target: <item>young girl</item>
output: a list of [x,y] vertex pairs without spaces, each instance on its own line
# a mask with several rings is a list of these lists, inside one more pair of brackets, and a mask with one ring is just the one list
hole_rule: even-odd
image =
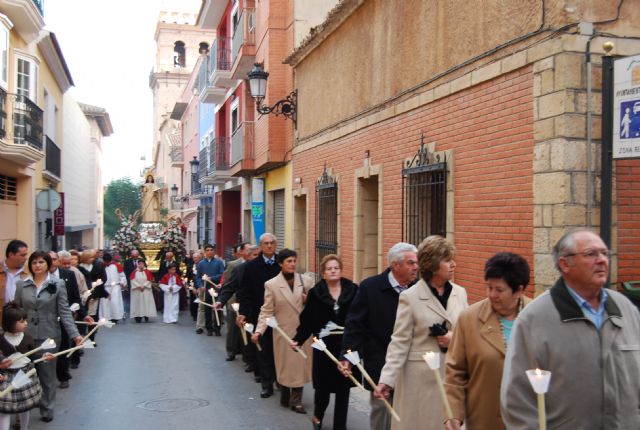
[[[37,373],[30,377],[31,382],[24,386],[13,391],[0,399],[0,430],[10,430],[11,414],[19,414],[21,430],[27,430],[29,422],[29,410],[38,406],[41,398],[41,387]],[[26,312],[16,304],[10,303],[4,309],[2,320],[2,327],[4,331],[4,335],[0,337],[0,350],[5,357],[18,353],[25,353],[35,348],[33,338],[26,332],[28,325]],[[12,363],[10,368],[2,370],[2,376],[4,380],[0,383],[0,391],[7,388],[20,369],[26,373],[34,367],[29,358],[22,357]],[[49,352],[43,355],[50,361],[55,358]]]
[[153,276],[146,268],[144,260],[138,260],[137,270],[131,273],[130,279],[131,283],[131,302],[130,317],[135,319],[137,323],[141,322],[143,317],[147,323],[150,317],[156,317],[157,313],[152,292],[152,284]]
[[168,267],[168,272],[160,281],[160,287],[164,293],[164,303],[163,322],[168,323],[177,323],[179,310],[179,293],[183,286],[180,276],[176,275],[177,266],[175,263],[171,263]]

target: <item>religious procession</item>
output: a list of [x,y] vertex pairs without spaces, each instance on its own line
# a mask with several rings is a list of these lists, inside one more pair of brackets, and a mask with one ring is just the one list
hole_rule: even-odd
[[92,429],[424,430],[640,429],[640,16],[637,0],[510,0],[471,2],[404,0],[163,0],[150,1],[0,0],[0,254],[0,429]]

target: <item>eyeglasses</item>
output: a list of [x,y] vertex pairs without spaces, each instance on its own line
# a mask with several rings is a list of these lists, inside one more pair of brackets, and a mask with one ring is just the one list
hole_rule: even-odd
[[563,257],[570,257],[578,255],[582,255],[584,258],[591,259],[595,260],[598,256],[600,256],[604,258],[609,259],[611,258],[611,251],[607,250],[589,250],[575,253],[571,253],[563,255]]

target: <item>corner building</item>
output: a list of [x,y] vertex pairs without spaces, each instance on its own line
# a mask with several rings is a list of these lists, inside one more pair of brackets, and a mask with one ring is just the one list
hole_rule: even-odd
[[[600,130],[603,41],[614,41],[616,55],[634,55],[640,52],[640,42],[627,37],[640,35],[638,12],[631,3],[612,1],[579,3],[558,0],[489,2],[473,10],[451,2],[372,0],[344,0],[326,18],[285,61],[294,68],[294,85],[298,92],[298,123],[292,152],[293,242],[312,272],[317,270],[319,258],[332,251],[344,258],[345,274],[357,282],[386,268],[385,252],[396,242],[406,241],[417,244],[429,234],[443,234],[457,246],[456,282],[466,287],[471,302],[484,298],[483,264],[497,251],[512,251],[525,256],[532,268],[532,282],[537,292],[552,285],[557,276],[550,255],[551,247],[568,228],[587,226],[600,228]],[[612,283],[640,279],[640,269],[630,263],[640,257],[638,186],[640,182],[640,162],[636,160],[614,161],[614,208]]]

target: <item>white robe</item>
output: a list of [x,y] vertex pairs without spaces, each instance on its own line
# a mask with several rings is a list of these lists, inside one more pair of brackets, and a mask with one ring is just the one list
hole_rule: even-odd
[[[131,299],[130,318],[141,317],[156,317],[157,313],[153,295],[151,281],[148,280],[145,272],[143,271],[136,270],[134,279],[131,282]],[[141,286],[145,290],[140,291]]]
[[104,298],[100,300],[99,315],[100,319],[104,318],[107,320],[121,320],[124,316],[124,307],[122,295],[122,286],[126,285],[126,279],[123,272],[119,272],[117,267],[115,264],[111,264],[105,268],[107,276],[107,281],[105,285],[105,289],[109,294],[109,298]]
[[178,321],[179,307],[179,292],[182,287],[176,284],[176,275],[169,277],[168,284],[161,284],[159,285],[164,293],[164,301],[163,322],[168,323],[175,323]]

